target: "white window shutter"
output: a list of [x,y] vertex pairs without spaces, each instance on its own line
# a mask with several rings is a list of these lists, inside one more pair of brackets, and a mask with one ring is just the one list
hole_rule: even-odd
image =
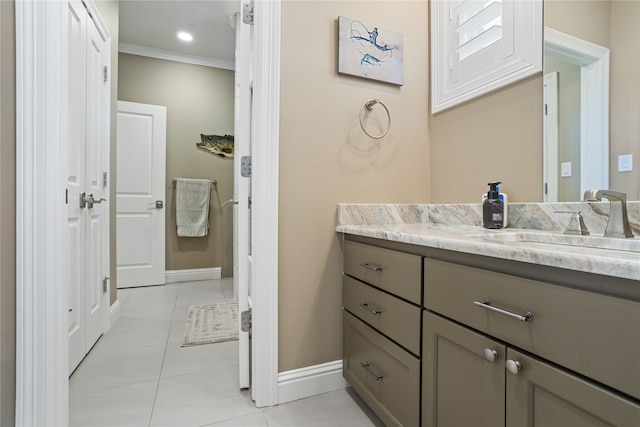
[[543,25],[542,20],[542,0],[441,0],[432,2],[431,24],[432,34],[432,112],[437,112],[471,99],[531,75],[542,70]]

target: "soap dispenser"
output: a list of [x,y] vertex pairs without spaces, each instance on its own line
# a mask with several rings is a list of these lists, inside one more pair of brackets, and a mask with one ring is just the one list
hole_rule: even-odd
[[483,202],[483,226],[488,229],[499,229],[504,227],[504,202],[499,198],[498,185],[502,182],[489,182],[489,192],[487,193],[487,197]]

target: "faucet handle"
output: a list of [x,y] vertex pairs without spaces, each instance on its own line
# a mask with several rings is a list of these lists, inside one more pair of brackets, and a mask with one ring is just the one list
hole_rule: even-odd
[[590,235],[586,225],[585,224],[582,216],[580,211],[572,211],[555,211],[555,213],[566,213],[571,214],[570,220],[563,234],[574,235]]

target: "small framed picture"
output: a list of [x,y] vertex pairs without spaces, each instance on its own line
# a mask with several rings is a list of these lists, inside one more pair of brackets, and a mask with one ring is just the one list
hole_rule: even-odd
[[338,72],[399,85],[403,85],[403,34],[381,28],[373,23],[366,23],[339,15],[339,57]]

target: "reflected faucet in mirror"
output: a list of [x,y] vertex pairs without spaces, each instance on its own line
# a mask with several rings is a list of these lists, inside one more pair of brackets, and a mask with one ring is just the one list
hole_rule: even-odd
[[609,200],[610,206],[609,218],[604,233],[604,237],[629,238],[634,238],[628,219],[626,200],[626,194],[621,192],[606,190],[601,190],[594,189],[585,191],[584,198],[585,201],[600,201],[604,198]]

